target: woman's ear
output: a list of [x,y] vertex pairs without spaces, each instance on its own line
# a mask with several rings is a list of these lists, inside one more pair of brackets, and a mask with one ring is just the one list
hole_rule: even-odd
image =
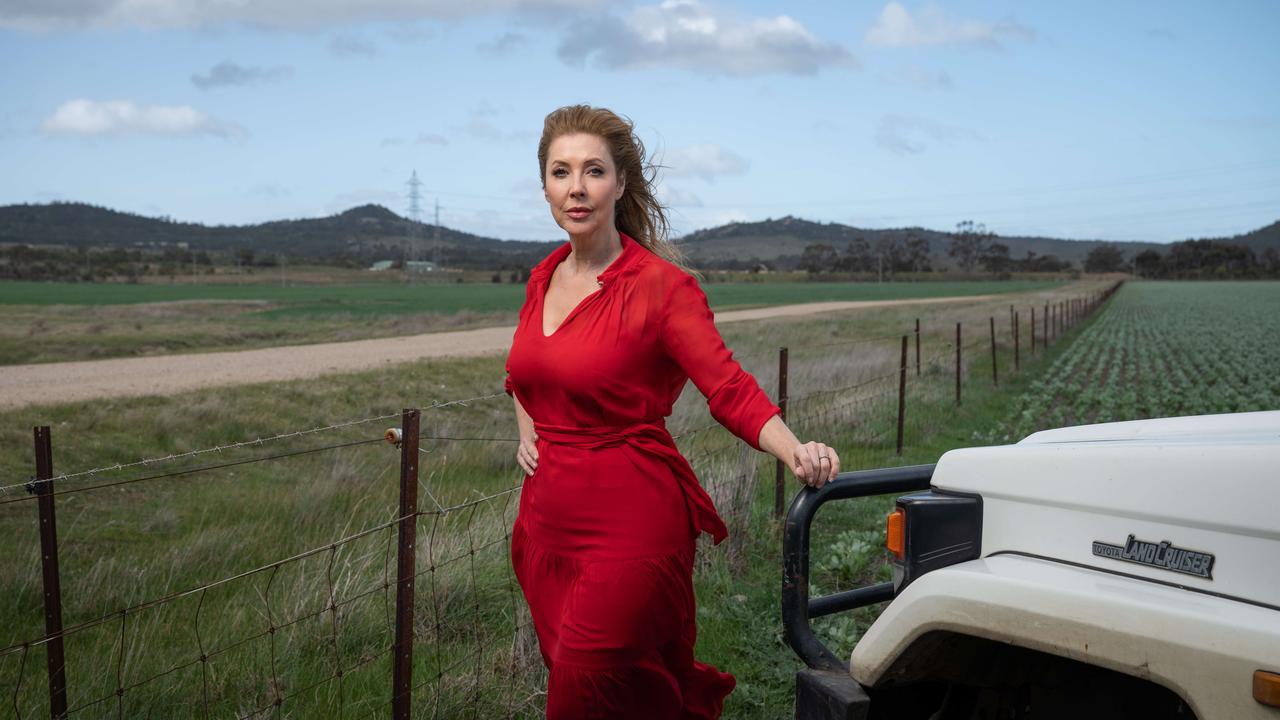
[[615,194],[615,202],[621,199],[625,191],[625,176],[619,174],[618,187]]

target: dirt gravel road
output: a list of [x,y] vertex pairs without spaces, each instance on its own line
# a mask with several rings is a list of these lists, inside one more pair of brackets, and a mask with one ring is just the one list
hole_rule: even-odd
[[[510,326],[461,331],[441,332],[410,336],[237,351],[0,367],[0,410],[36,404],[55,404],[96,399],[171,394],[213,387],[304,379],[332,373],[354,372],[423,359],[476,356],[506,352],[516,328]],[[825,302],[766,307],[717,313],[716,324],[878,307],[988,300],[993,295],[898,300]]]

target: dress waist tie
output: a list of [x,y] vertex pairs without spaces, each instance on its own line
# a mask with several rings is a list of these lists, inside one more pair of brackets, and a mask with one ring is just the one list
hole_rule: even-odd
[[616,426],[588,427],[576,427],[535,424],[535,430],[539,438],[550,443],[585,449],[595,449],[615,447],[626,444],[638,450],[661,458],[670,466],[681,490],[689,503],[694,529],[711,535],[716,545],[728,535],[727,528],[718,514],[710,497],[698,481],[688,461],[678,450],[663,421],[659,420]]

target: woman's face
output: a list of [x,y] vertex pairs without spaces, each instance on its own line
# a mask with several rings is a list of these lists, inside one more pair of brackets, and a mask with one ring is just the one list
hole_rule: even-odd
[[614,232],[614,204],[622,195],[625,181],[619,175],[604,139],[596,135],[577,133],[557,137],[549,144],[544,180],[544,194],[556,223],[572,236],[596,236]]

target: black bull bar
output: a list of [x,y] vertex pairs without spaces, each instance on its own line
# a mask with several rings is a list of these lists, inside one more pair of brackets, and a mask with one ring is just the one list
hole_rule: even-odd
[[819,489],[803,488],[793,499],[785,521],[783,537],[783,576],[781,598],[784,635],[789,646],[809,667],[818,670],[847,672],[847,664],[839,659],[815,636],[810,625],[810,619],[890,600],[895,596],[892,582],[871,585],[816,598],[809,598],[809,552],[811,523],[820,507],[830,501],[881,495],[910,493],[928,489],[936,464],[928,464],[842,473]]

